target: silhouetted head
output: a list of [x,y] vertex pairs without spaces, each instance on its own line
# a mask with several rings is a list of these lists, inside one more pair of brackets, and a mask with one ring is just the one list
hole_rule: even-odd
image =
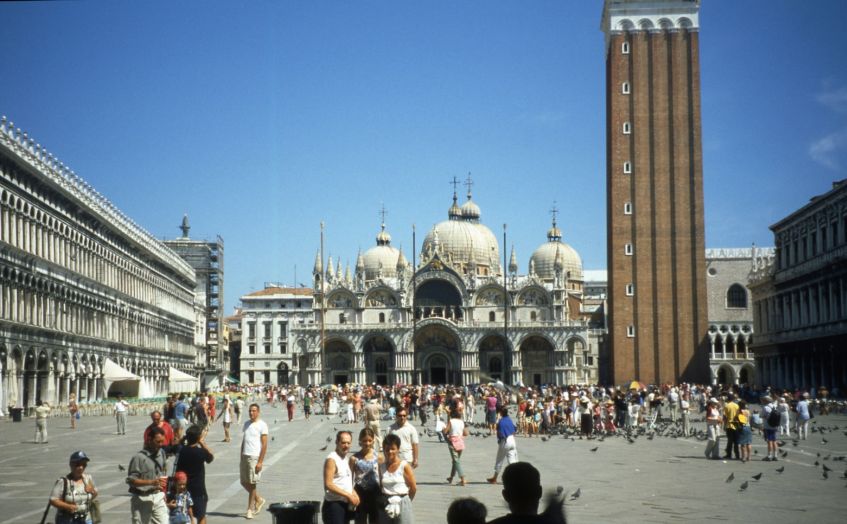
[[522,515],[535,515],[538,511],[538,507],[542,494],[539,471],[528,462],[517,462],[507,466],[502,476],[504,488],[502,492],[503,498],[508,504],[512,513]]
[[468,497],[455,499],[450,505],[447,512],[447,524],[485,524],[487,515],[487,511],[486,506],[475,498]]

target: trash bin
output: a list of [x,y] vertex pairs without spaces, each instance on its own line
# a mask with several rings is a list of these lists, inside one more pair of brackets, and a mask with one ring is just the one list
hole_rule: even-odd
[[22,420],[22,416],[23,408],[11,408],[10,411],[12,417],[12,421],[15,422],[21,422]]
[[320,501],[291,501],[293,502],[275,503],[270,505],[267,511],[273,515],[274,519],[274,524],[319,524],[320,506]]

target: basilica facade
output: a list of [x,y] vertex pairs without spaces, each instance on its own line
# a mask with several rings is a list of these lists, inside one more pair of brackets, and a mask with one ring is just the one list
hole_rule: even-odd
[[313,321],[294,324],[289,335],[299,359],[298,371],[291,379],[306,383],[440,383],[469,384],[499,380],[509,384],[586,383],[597,382],[599,346],[605,333],[602,323],[583,309],[583,268],[579,253],[563,241],[555,216],[546,240],[532,253],[525,273],[521,274],[514,248],[506,266],[495,234],[481,222],[481,210],[468,191],[467,201],[459,207],[455,193],[446,220],[434,225],[425,236],[419,258],[410,263],[402,251],[393,246],[384,222],[376,237],[376,245],[358,255],[355,268],[343,270],[318,254],[313,271],[314,290]]

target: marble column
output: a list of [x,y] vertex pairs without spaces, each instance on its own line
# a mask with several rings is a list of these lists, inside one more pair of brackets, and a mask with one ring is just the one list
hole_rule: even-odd
[[26,405],[27,409],[34,408],[36,400],[37,372],[33,371],[28,371],[26,378],[28,386],[28,393],[26,401]]
[[48,368],[48,372],[44,375],[42,380],[45,382],[43,390],[44,392],[42,399],[47,401],[52,405],[56,405],[58,402],[56,386],[56,374],[52,365]]

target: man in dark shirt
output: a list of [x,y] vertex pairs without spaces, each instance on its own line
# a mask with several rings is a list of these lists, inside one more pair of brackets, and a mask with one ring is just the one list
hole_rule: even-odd
[[206,432],[198,426],[192,426],[186,432],[186,444],[177,448],[176,469],[187,474],[187,490],[190,494],[193,501],[193,514],[198,524],[206,524],[206,510],[208,502],[208,495],[205,484],[205,464],[213,462],[214,456],[205,441]]
[[208,426],[209,421],[207,408],[204,396],[199,396],[196,403],[195,407],[193,408],[194,418],[194,423],[201,428],[204,429]]
[[556,496],[552,496],[547,508],[542,514],[537,513],[542,495],[542,487],[540,481],[540,474],[536,468],[527,462],[516,462],[506,467],[502,477],[504,487],[502,494],[510,509],[510,514],[492,520],[488,524],[565,524],[565,519],[560,499]]

